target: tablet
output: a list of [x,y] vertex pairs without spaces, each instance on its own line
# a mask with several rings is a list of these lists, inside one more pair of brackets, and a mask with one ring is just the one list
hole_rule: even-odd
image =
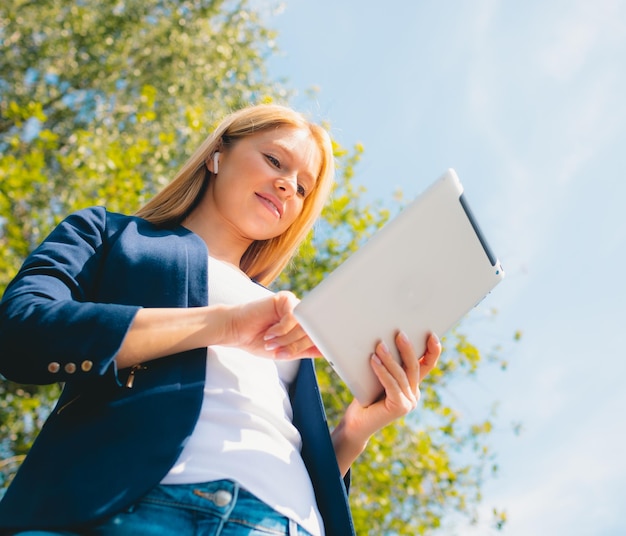
[[366,243],[305,296],[293,312],[303,328],[359,402],[366,407],[381,396],[383,389],[371,367],[370,358],[378,341],[384,341],[400,362],[394,339],[398,330],[403,330],[409,337],[419,356],[425,352],[428,334],[434,331],[440,338],[487,295],[504,277],[502,266],[490,248],[470,209],[461,184],[454,170],[450,169],[375,234]]

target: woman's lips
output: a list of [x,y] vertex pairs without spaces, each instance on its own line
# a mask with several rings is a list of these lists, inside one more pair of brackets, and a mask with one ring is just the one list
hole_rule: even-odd
[[256,193],[257,196],[264,205],[273,213],[279,218],[283,217],[282,216],[282,206],[280,202],[273,196],[269,194],[264,194]]

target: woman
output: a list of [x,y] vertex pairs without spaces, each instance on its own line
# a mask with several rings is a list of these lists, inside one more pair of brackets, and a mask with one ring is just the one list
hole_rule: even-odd
[[385,397],[366,409],[353,402],[331,435],[327,428],[310,357],[320,353],[292,315],[298,300],[289,292],[272,293],[264,287],[280,273],[310,229],[329,193],[333,174],[332,148],[327,132],[286,107],[261,104],[230,114],[196,151],[172,182],[133,217],[109,213],[103,208],[90,208],[67,217],[26,261],[0,303],[0,372],[13,381],[31,383],[65,382],[63,393],[0,505],[0,527],[12,534],[276,534],[353,535],[346,493],[349,468],[374,432],[416,407],[419,381],[434,367],[441,349],[435,336],[430,336],[427,353],[419,359],[406,337],[399,333],[396,342],[404,364],[398,366],[383,343],[372,349],[372,367],[385,388]]

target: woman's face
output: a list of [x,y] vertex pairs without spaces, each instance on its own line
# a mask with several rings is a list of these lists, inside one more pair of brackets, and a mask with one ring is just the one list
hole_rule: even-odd
[[[321,156],[319,148],[308,130],[285,126],[257,133],[242,139],[220,151],[217,175],[212,180],[208,188],[206,201],[212,217],[217,217],[222,225],[227,225],[242,238],[252,241],[270,239],[283,233],[296,219],[302,210],[305,197],[312,193],[321,165]],[[206,163],[213,172],[213,158]]]

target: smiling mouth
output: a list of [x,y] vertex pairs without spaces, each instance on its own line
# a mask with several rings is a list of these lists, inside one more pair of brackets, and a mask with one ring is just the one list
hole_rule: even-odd
[[272,200],[257,193],[256,195],[259,199],[276,217],[281,218],[282,216],[282,211]]

